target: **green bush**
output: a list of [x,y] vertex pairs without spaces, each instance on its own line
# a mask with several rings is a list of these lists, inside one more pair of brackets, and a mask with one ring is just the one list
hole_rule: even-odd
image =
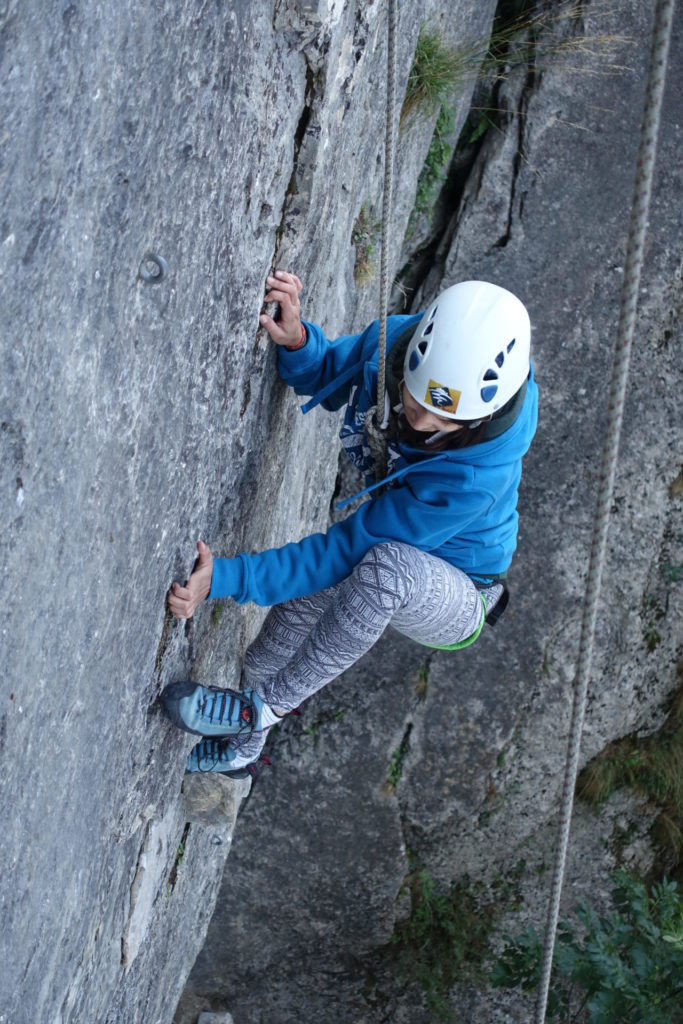
[[449,1004],[449,989],[467,975],[472,979],[483,979],[482,960],[487,954],[489,937],[496,915],[496,907],[492,904],[480,906],[475,894],[469,887],[466,880],[453,886],[448,893],[440,893],[435,888],[433,880],[425,870],[417,870],[409,878],[413,913],[407,921],[398,926],[392,940],[397,947],[399,972],[405,977],[421,986],[428,1006],[438,1019],[446,1024],[453,1024],[458,1019]]
[[[565,920],[559,925],[554,961],[554,973],[549,996],[548,1020],[567,1022],[577,1020],[576,1014],[585,1011],[590,1024],[680,1024],[683,1020],[683,900],[675,882],[665,880],[648,890],[642,882],[622,871],[613,876],[613,911],[602,918],[584,901],[574,911],[580,928]],[[520,985],[525,992],[538,988],[542,955],[542,939],[532,928],[516,938],[506,937],[506,946],[489,978],[494,986],[512,987]]]

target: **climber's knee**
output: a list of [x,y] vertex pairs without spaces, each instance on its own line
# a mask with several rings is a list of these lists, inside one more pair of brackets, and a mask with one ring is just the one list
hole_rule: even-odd
[[413,587],[413,574],[410,570],[412,547],[401,542],[385,541],[374,546],[366,553],[356,567],[354,574],[361,587],[370,590],[376,594],[382,593],[382,604],[389,602],[394,609],[398,608],[410,597]]

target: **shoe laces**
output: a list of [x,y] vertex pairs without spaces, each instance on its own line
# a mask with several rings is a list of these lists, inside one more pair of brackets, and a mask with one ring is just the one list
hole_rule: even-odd
[[[225,762],[229,765],[230,760],[227,754],[229,743],[229,739],[206,738],[201,743],[205,745],[205,749],[197,759],[198,768],[200,773],[210,773]],[[211,766],[202,768],[202,761],[207,761],[211,760]]]
[[[199,711],[202,718],[208,718],[208,722],[222,724],[226,723],[231,726],[240,724],[240,731],[252,731],[255,715],[255,709],[253,701],[239,692],[227,689],[228,690],[211,691],[201,698],[199,702]],[[210,706],[207,715],[207,707],[210,701]],[[238,717],[233,717],[236,710]]]

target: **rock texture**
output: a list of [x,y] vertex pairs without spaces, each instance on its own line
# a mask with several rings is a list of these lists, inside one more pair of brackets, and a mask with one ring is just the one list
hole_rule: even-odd
[[[426,652],[389,633],[365,659],[306,705],[303,721],[286,722],[275,742],[278,769],[258,782],[242,815],[205,949],[191,972],[188,990],[232,1011],[237,1024],[310,1020],[335,1023],[433,1020],[418,988],[405,985],[386,950],[395,924],[411,911],[402,881],[415,863],[426,868],[442,889],[467,876],[495,896],[502,877],[515,889],[505,908],[505,929],[544,923],[598,469],[628,223],[650,27],[643,5],[625,2],[616,9],[584,5],[581,23],[557,21],[534,59],[511,65],[496,98],[500,116],[483,143],[436,251],[433,269],[415,300],[415,309],[453,281],[476,276],[509,286],[530,306],[541,403],[539,435],[526,462],[520,505],[520,547],[511,575],[512,605],[499,625],[458,655]],[[647,733],[662,724],[667,698],[680,683],[681,581],[665,569],[683,562],[680,481],[680,313],[681,155],[677,121],[681,105],[680,17],[672,51],[640,305],[582,758],[588,761],[610,740],[633,731]],[[577,806],[565,895],[567,907],[580,896],[605,897],[616,858],[647,871],[654,857],[647,831],[652,814],[624,794],[599,815]],[[463,984],[452,993],[456,1010],[472,1024],[529,1020],[529,1001]],[[629,828],[633,838],[619,851],[614,837]],[[520,899],[525,909],[521,917],[511,906]]]
[[[274,264],[294,267],[305,282],[305,313],[335,335],[375,316],[376,289],[355,284],[352,228],[363,205],[380,209],[386,13],[382,4],[328,0],[92,5],[1,2],[0,295],[3,371],[0,381],[0,555],[5,585],[2,704],[0,1024],[157,1024],[176,1018],[194,1024],[201,1010],[242,1023],[311,1020],[334,1023],[430,1020],[420,991],[401,982],[382,950],[411,907],[403,881],[415,862],[445,886],[467,874],[486,885],[525,861],[516,883],[537,923],[543,915],[538,879],[549,862],[617,305],[643,83],[647,11],[629,0],[611,9],[585,4],[582,25],[556,25],[557,43],[570,34],[627,36],[615,49],[622,73],[607,76],[604,48],[570,74],[557,59],[510,65],[495,102],[503,111],[462,187],[416,304],[461,277],[479,275],[516,289],[532,310],[542,425],[522,482],[520,551],[511,576],[515,602],[497,630],[458,656],[432,655],[394,635],[279,729],[276,767],[255,785],[183,783],[183,762],[191,743],[160,716],[156,698],[166,682],[186,677],[235,686],[244,649],[263,616],[254,607],[203,608],[190,624],[172,624],[164,610],[168,584],[189,574],[198,535],[222,555],[277,544],[325,526],[336,472],[336,422],[318,409],[305,419],[277,378],[273,348],[257,327],[265,275]],[[679,30],[671,64],[584,757],[620,734],[657,727],[675,681],[682,585],[663,569],[682,563],[678,434],[680,270]],[[400,6],[398,93],[403,92],[420,24],[426,20],[459,45],[478,44],[490,27],[494,4],[417,2]],[[567,897],[604,888],[614,830],[639,815],[626,797],[597,819],[578,808]],[[391,256],[395,268],[410,252],[402,242],[436,112],[411,117],[400,134]],[[461,985],[454,1003],[470,1021],[527,1020],[529,1008]],[[653,856],[642,822],[625,855],[641,865]],[[166,261],[162,279],[146,283],[139,274],[150,251]],[[462,125],[474,82],[468,79],[452,99]],[[184,989],[221,891],[208,940]]]
[[[91,5],[8,1],[0,5],[0,59],[2,68],[0,261],[3,373],[0,379],[1,563],[6,587],[1,708],[3,873],[0,1020],[4,1023],[170,1021],[211,915],[232,833],[231,819],[242,790],[220,824],[200,824],[180,790],[189,743],[159,713],[156,698],[165,682],[188,676],[226,685],[238,681],[241,653],[260,625],[260,610],[226,605],[221,616],[203,608],[192,623],[175,625],[165,616],[164,595],[172,579],[187,576],[200,534],[222,555],[272,545],[324,526],[336,469],[335,422],[316,412],[303,421],[294,398],[278,383],[272,346],[256,329],[265,276],[275,263],[294,267],[306,283],[306,313],[334,334],[373,315],[374,289],[356,289],[351,231],[362,204],[380,203],[386,17],[382,5],[344,0]],[[492,5],[454,4],[445,18],[426,0],[401,9],[398,90],[402,95],[420,22],[431,17],[448,33],[478,31],[491,15]],[[395,261],[432,128],[425,117],[404,138],[393,249]],[[165,261],[166,273],[149,283],[143,273],[160,266],[143,259],[150,251]],[[385,814],[398,836],[397,808],[388,800]],[[348,934],[360,934],[363,913],[349,917]],[[358,841],[349,816],[349,850]]]

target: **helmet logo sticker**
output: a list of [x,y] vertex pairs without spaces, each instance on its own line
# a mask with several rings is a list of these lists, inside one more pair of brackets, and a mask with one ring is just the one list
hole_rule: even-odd
[[424,400],[424,402],[438,410],[451,413],[455,413],[461,396],[461,392],[440,384],[430,378]]

